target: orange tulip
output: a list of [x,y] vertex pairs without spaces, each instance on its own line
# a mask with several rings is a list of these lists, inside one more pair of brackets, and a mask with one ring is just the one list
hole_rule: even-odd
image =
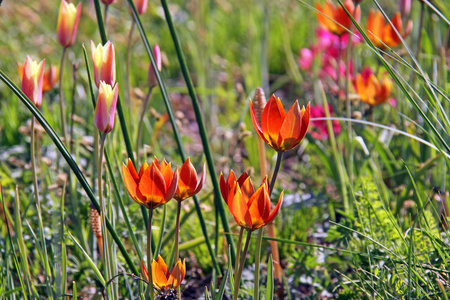
[[[153,284],[157,289],[163,292],[167,292],[171,289],[176,289],[180,285],[183,280],[186,272],[185,259],[182,263],[180,258],[175,265],[170,273],[166,264],[164,260],[160,255],[156,260],[157,261],[153,260],[151,266],[152,270],[152,274]],[[144,271],[144,276],[147,281],[149,280],[148,276],[148,272],[143,263],[142,262],[143,273]]]
[[[336,7],[331,1],[327,0],[323,7],[318,3],[316,4],[316,8],[319,12],[317,14],[317,18],[320,25],[331,33],[340,36],[346,33],[350,28],[352,22],[345,11],[341,6]],[[359,21],[360,17],[360,7],[357,5],[356,10],[352,0],[347,0],[343,3],[346,8],[356,21]]]
[[[367,22],[367,29],[369,38],[375,46],[381,49],[385,49],[386,47],[393,48],[397,46],[401,42],[400,38],[397,34],[393,27],[387,22],[386,24],[383,14],[379,11],[375,12],[374,10],[371,10],[368,17]],[[397,12],[391,20],[392,23],[399,34],[404,38],[408,36],[412,28],[412,22],[410,21],[408,22],[406,27],[405,32],[402,32],[402,22],[400,12]]]
[[139,204],[149,209],[153,209],[168,202],[175,194],[178,182],[178,170],[172,171],[171,167],[171,163],[167,163],[163,158],[161,165],[156,158],[149,166],[146,162],[142,165],[138,175],[131,160],[129,159],[127,167],[124,163],[122,170],[124,182],[128,192],[132,199]]
[[58,17],[57,28],[57,37],[61,45],[65,48],[70,47],[74,42],[76,37],[79,21],[81,14],[81,10],[82,6],[81,2],[76,6],[72,3],[68,3],[64,0],[62,0],[61,3]]
[[190,161],[190,158],[188,158],[179,170],[178,180],[178,184],[176,192],[174,197],[177,201],[181,201],[185,199],[193,196],[197,194],[203,187],[206,175],[205,164],[203,167],[202,177],[198,179],[197,175],[196,170]]
[[[283,198],[283,191],[281,194],[277,204],[271,213],[271,205],[269,193],[269,186],[265,177],[260,187],[255,191],[250,177],[244,173],[239,179],[244,182],[233,181],[234,173],[231,172],[226,183],[222,173],[220,177],[222,197],[223,197],[229,208],[230,212],[233,216],[237,224],[250,232],[260,228],[271,222],[276,216],[280,210]],[[233,186],[230,188],[230,183]]]
[[[42,89],[44,73],[45,65],[45,59],[39,63],[27,56],[27,58],[22,71],[22,90],[23,92],[37,108],[40,108],[42,100]],[[19,72],[20,74],[20,67]]]
[[260,125],[256,116],[252,101],[250,99],[250,110],[253,123],[256,130],[260,137],[270,146],[278,152],[283,152],[295,148],[305,136],[309,126],[310,120],[310,104],[300,110],[298,100],[293,104],[286,114],[280,99],[272,95],[264,108]]
[[391,93],[392,87],[392,82],[387,78],[383,78],[382,81],[379,81],[369,68],[365,68],[361,73],[357,75],[354,81],[354,86],[357,93],[360,97],[361,101],[370,105],[373,106],[379,105],[387,100]]
[[245,172],[236,180],[235,174],[234,174],[233,170],[231,170],[226,181],[225,180],[223,175],[222,172],[219,179],[220,189],[221,193],[224,200],[227,203],[229,193],[233,187],[235,182],[237,182],[241,188],[245,180],[250,176]]

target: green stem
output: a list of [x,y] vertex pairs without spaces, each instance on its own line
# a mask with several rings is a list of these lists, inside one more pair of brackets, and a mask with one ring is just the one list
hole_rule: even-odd
[[244,229],[242,226],[239,233],[239,235],[237,247],[236,259],[235,263],[234,272],[234,283],[235,285],[238,284],[237,281],[238,273],[239,261],[241,253]]
[[[56,132],[46,120],[40,112],[34,105],[18,87],[0,70],[0,80],[4,82],[7,86],[19,99],[34,116],[44,129],[53,142],[76,176],[81,186],[98,212],[100,212],[100,206],[88,182],[76,163]],[[106,218],[106,225],[108,230],[125,259],[129,267],[134,274],[140,274],[130,257],[122,242],[122,240],[117,234],[108,218]]]
[[277,159],[274,171],[273,172],[270,184],[269,196],[271,196],[273,191],[273,190],[281,164],[283,153],[284,152],[278,152],[277,155]]
[[[103,252],[105,275],[105,281],[108,282],[112,277],[112,271],[110,261],[111,257],[110,256],[109,250],[108,235],[106,229],[105,231],[106,225],[106,206],[105,202],[103,198],[102,179],[103,156],[106,138],[106,134],[102,134],[101,137],[99,154],[98,165],[98,184],[99,200],[101,209],[100,213],[101,217],[101,225],[103,240]],[[113,295],[110,285],[106,287],[108,295]]]
[[158,244],[156,248],[155,257],[158,257],[161,251],[162,244],[163,242],[165,227],[166,218],[167,212],[167,207],[165,203],[163,206],[163,214],[161,227],[159,239]]
[[[219,211],[222,220],[222,224],[225,232],[230,232],[230,228],[228,222],[225,210],[221,198],[219,185],[209,144],[209,141],[200,107],[187,66],[177,33],[174,26],[169,8],[166,0],[160,0],[164,10],[166,19],[172,38],[180,65],[192,102],[193,107],[198,125],[204,151],[207,162],[210,175],[212,180],[216,206]],[[227,241],[231,248],[232,259],[235,259],[235,248],[234,241],[231,235],[227,234],[226,237]],[[155,65],[152,66],[156,69]]]
[[255,266],[254,290],[254,299],[257,300],[259,299],[259,284],[260,268],[261,250],[263,233],[264,227],[263,227],[259,229],[258,234],[256,249]]
[[[156,62],[138,14],[132,0],[127,0],[144,44],[146,50],[149,57],[159,85],[160,89],[169,117],[173,130],[174,136],[178,149],[178,151],[182,161],[185,161],[187,158],[181,141],[181,137],[177,127],[173,111],[169,99],[165,86],[158,69],[156,66]],[[193,196],[195,208],[197,213],[208,250],[213,264],[219,277],[222,274],[216,257],[212,248],[210,239],[206,227],[206,223],[203,217],[199,202],[197,196]],[[214,170],[214,166],[212,163],[213,172],[211,175],[215,180],[216,184],[214,190],[215,198],[220,200],[219,187],[217,177]],[[231,236],[227,235],[226,237],[229,242],[232,249],[231,254],[234,262],[235,252],[234,242]],[[221,212],[222,221],[226,223],[226,227],[224,226],[225,231],[228,233],[230,232],[225,212],[222,206],[223,215]],[[220,201],[219,205],[223,205]],[[99,0],[93,0],[96,2]],[[209,168],[210,164],[208,164]]]
[[152,246],[151,248],[152,240],[152,235],[151,233],[152,229],[153,209],[149,209],[148,212],[148,220],[147,241],[147,270],[149,278],[149,285],[147,289],[147,298],[154,300],[153,283],[151,264],[152,264]]
[[[175,254],[174,265],[178,262],[179,258],[179,241],[180,229],[180,225],[181,205],[181,201],[177,201],[177,208],[176,227],[175,247]],[[181,290],[179,285],[177,288],[177,295],[178,299],[181,299]]]
[[145,99],[143,105],[138,127],[138,131],[136,147],[137,158],[136,160],[139,165],[140,159],[140,153],[141,141],[143,125],[144,116],[145,116],[149,102],[152,92],[153,87],[150,87]]
[[239,291],[240,283],[241,278],[244,265],[246,257],[248,250],[249,245],[252,233],[251,231],[248,231],[245,245],[244,250],[242,254],[242,256],[240,260],[240,264],[239,268],[238,275],[235,282],[235,287],[233,296],[233,300],[237,300]]
[[66,128],[65,109],[63,94],[63,87],[62,83],[63,79],[64,64],[66,56],[67,50],[67,48],[64,48],[63,51],[60,64],[59,85],[59,91],[60,109],[60,113],[62,132],[66,145],[68,142]]
[[[116,108],[119,119],[122,132],[127,152],[128,157],[132,160],[133,164],[136,166],[133,150],[132,149],[130,137],[128,131],[124,114],[121,100],[119,95],[117,102],[117,106]],[[100,4],[99,0],[94,0],[94,3],[97,19],[99,31],[101,38],[103,44],[106,44],[108,40],[106,33],[101,11]],[[148,225],[147,215],[143,206],[141,206],[141,212],[144,220],[144,224]]]
[[75,107],[75,93],[77,77],[77,65],[73,63],[73,82],[71,98],[72,103],[71,104],[71,110],[69,139],[70,146],[69,148],[71,153],[73,153],[73,145],[74,143],[73,136],[74,118],[76,105]]
[[132,92],[131,75],[130,77],[131,71],[130,72],[131,64],[131,56],[132,38],[134,30],[135,25],[135,21],[136,20],[132,19],[131,27],[129,32],[128,39],[127,49],[126,58],[126,73],[127,91],[128,109],[130,110],[130,114],[131,114],[131,110]]

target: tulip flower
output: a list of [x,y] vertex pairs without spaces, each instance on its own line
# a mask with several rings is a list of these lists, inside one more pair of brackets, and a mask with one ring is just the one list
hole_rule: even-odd
[[42,90],[44,73],[45,65],[45,59],[39,63],[27,56],[23,69],[22,80],[22,90],[25,95],[32,101],[37,108],[40,108],[42,100]]
[[398,11],[391,20],[391,22],[394,26],[396,30],[392,27],[390,23],[385,22],[383,14],[379,11],[375,12],[374,10],[371,10],[368,17],[367,22],[367,29],[369,38],[375,46],[383,50],[387,47],[392,48],[396,47],[401,41],[400,37],[398,36],[397,31],[404,39],[408,36],[412,28],[412,22],[408,21],[405,31],[403,33],[401,16]]
[[357,93],[360,97],[361,101],[370,105],[373,106],[379,105],[387,100],[391,92],[392,88],[392,81],[385,77],[382,81],[379,81],[369,68],[365,68],[361,73],[357,75],[354,81],[354,86]]
[[151,210],[166,203],[173,198],[177,189],[178,179],[178,171],[173,172],[171,168],[171,163],[167,163],[163,158],[161,165],[156,158],[149,166],[146,162],[142,165],[138,175],[130,158],[126,167],[124,163],[123,165],[122,172],[125,185],[129,194],[134,201],[143,206]]
[[113,87],[103,81],[100,82],[98,98],[95,111],[95,118],[94,122],[99,131],[105,134],[110,132],[113,128],[116,108],[118,96],[118,82]]
[[98,87],[101,81],[103,81],[111,86],[115,84],[116,80],[115,55],[114,52],[114,48],[113,44],[109,41],[103,46],[99,43],[96,48],[94,44],[91,40],[91,50],[94,67],[94,73],[95,83]]
[[411,9],[411,0],[399,0],[399,10],[402,16],[409,16]]
[[202,176],[198,179],[196,171],[189,158],[188,158],[180,168],[178,178],[179,178],[178,183],[177,189],[174,197],[177,201],[181,201],[197,194],[203,187],[206,175],[205,164],[203,167]]
[[145,12],[147,8],[148,0],[136,0],[132,1],[134,2],[136,9],[139,15],[141,15]]
[[[330,32],[338,36],[345,34],[350,28],[352,22],[345,11],[341,6],[336,7],[330,0],[327,0],[323,7],[318,2],[316,5],[316,9],[318,10],[317,17],[319,24]],[[354,18],[357,21],[359,21],[360,15],[360,6],[355,7],[354,3],[350,0],[345,0],[344,5],[348,11]]]
[[[185,260],[183,262],[179,259],[170,273],[167,265],[162,257],[158,255],[158,259],[152,261],[151,267],[152,271],[153,285],[159,290],[163,292],[167,292],[178,287],[184,279],[186,271]],[[148,272],[143,263],[142,262],[142,267],[145,279],[148,281]]]
[[106,5],[109,5],[115,2],[115,0],[101,0],[102,3]]
[[283,191],[273,211],[270,213],[271,205],[269,193],[269,186],[265,177],[259,188],[255,191],[250,177],[244,173],[239,179],[239,181],[234,180],[234,173],[230,173],[226,183],[223,174],[220,175],[220,183],[222,196],[229,207],[230,212],[233,216],[237,224],[250,232],[263,227],[274,219],[280,210],[283,198]]
[[279,152],[287,151],[296,147],[304,137],[308,129],[310,118],[310,104],[300,110],[298,100],[293,104],[286,114],[280,99],[272,95],[264,108],[260,125],[255,113],[252,101],[250,99],[250,110],[253,123],[256,130],[260,137],[272,148]]
[[58,80],[59,72],[59,70],[57,66],[51,65],[47,71],[45,71],[43,81],[43,93],[45,93],[53,89],[53,88],[56,84]]
[[[162,67],[161,53],[158,44],[156,44],[153,49],[153,53],[158,71],[161,71]],[[149,87],[154,87],[154,86],[158,85],[157,79],[153,68],[152,64],[150,63],[148,71],[148,83]]]
[[60,43],[64,48],[70,47],[74,42],[76,37],[79,21],[81,14],[82,3],[81,2],[76,6],[72,3],[68,3],[64,0],[61,1],[57,25],[57,36]]

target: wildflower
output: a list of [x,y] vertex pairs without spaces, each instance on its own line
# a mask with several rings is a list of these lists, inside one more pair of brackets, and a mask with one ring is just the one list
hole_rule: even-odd
[[22,90],[23,92],[37,108],[40,108],[42,100],[42,90],[44,73],[45,65],[45,59],[39,63],[27,56],[23,69],[22,80]]
[[253,123],[256,130],[260,137],[272,148],[279,152],[283,152],[292,149],[297,146],[304,137],[308,129],[310,116],[310,104],[300,110],[298,100],[293,104],[286,114],[280,99],[272,95],[263,110],[261,123],[258,121],[256,117],[252,101],[250,99],[250,110]]
[[300,68],[303,70],[308,70],[312,67],[314,59],[314,54],[312,50],[307,48],[302,48],[300,51],[300,55],[298,60]]
[[[156,44],[153,49],[153,53],[156,64],[158,71],[161,71],[162,68],[161,55],[160,49],[158,45]],[[151,87],[158,85],[157,79],[151,63],[150,63],[148,71],[148,85]]]
[[[159,290],[163,292],[168,292],[173,289],[175,289],[180,285],[183,280],[186,272],[185,259],[182,263],[180,258],[175,265],[170,273],[167,265],[162,257],[159,255],[157,259],[152,261],[151,268],[152,273],[153,285]],[[143,263],[142,265],[145,279],[148,281],[148,272]]]
[[76,37],[81,11],[82,6],[81,2],[76,6],[72,3],[68,3],[64,0],[61,1],[57,25],[57,37],[61,45],[65,48],[70,47],[74,42]]
[[399,10],[402,16],[409,16],[411,9],[411,0],[399,0]]
[[163,158],[161,165],[156,158],[149,166],[146,162],[142,165],[138,175],[130,158],[126,167],[123,163],[122,172],[124,181],[128,192],[132,199],[139,204],[149,209],[153,209],[168,202],[174,196],[177,189],[178,179],[178,171],[173,172],[171,168],[171,163],[167,163]]
[[95,118],[94,122],[99,131],[103,133],[109,133],[113,128],[114,124],[114,120],[117,102],[118,96],[118,82],[113,87],[103,81],[100,82],[98,98],[95,111]]
[[178,178],[179,178],[178,183],[177,189],[174,197],[177,201],[181,201],[185,199],[193,196],[197,194],[202,188],[205,180],[206,175],[205,164],[203,167],[202,177],[198,179],[196,171],[189,158],[185,162],[180,168]]
[[378,105],[386,101],[391,93],[392,87],[392,82],[387,78],[383,78],[380,82],[376,77],[369,68],[365,67],[361,73],[357,75],[354,81],[354,87],[362,102],[366,103],[372,106]]
[[139,15],[141,15],[145,12],[147,8],[148,0],[136,0],[132,1],[134,2],[136,9]]
[[106,5],[109,5],[115,2],[115,0],[101,0],[102,3]]
[[390,23],[385,23],[384,17],[380,11],[375,12],[374,10],[371,10],[367,22],[367,29],[369,38],[375,46],[381,49],[386,49],[386,47],[393,48],[397,46],[401,41],[401,40],[396,31],[404,38],[408,36],[412,28],[412,22],[408,21],[406,28],[404,32],[402,30],[402,22],[400,12],[397,12],[391,20],[391,22],[395,28],[392,27]]
[[220,176],[220,183],[222,196],[229,207],[230,212],[233,216],[237,224],[250,232],[265,226],[273,220],[279,212],[283,198],[283,191],[273,211],[270,213],[271,205],[269,193],[269,186],[265,177],[259,188],[255,191],[250,177],[244,173],[237,182],[233,172],[231,172],[226,182],[222,173]]
[[[343,7],[340,6],[336,7],[331,1],[327,0],[323,7],[318,2],[316,5],[316,9],[318,10],[317,17],[319,24],[330,32],[338,36],[341,36],[349,30],[352,23],[351,19],[348,16]],[[350,14],[353,16],[356,21],[359,21],[360,15],[360,8],[358,5],[356,8],[351,0],[345,0],[344,5]]]
[[[328,132],[328,128],[326,120],[318,120],[316,121],[311,121],[311,129],[310,134],[314,139],[323,140],[327,139],[329,137]],[[321,105],[311,106],[311,118],[322,118],[326,117],[324,106]],[[332,120],[332,125],[333,131],[335,135],[339,135],[341,130],[340,124],[338,120]],[[333,112],[332,106],[328,104],[328,109],[330,116]]]
[[91,50],[94,67],[94,73],[95,83],[98,87],[101,81],[103,81],[111,86],[115,84],[116,78],[115,57],[113,44],[109,41],[103,46],[99,43],[96,48],[94,44],[91,40]]

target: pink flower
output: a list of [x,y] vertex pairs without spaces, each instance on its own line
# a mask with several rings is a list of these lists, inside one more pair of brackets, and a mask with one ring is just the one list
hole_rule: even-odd
[[132,1],[134,2],[136,9],[139,15],[141,15],[145,12],[147,8],[148,0],[136,0]]
[[[156,76],[151,63],[150,63],[148,71],[148,85],[151,87],[157,86],[158,84]],[[158,44],[156,44],[153,49],[153,53],[158,71],[161,71],[162,66],[161,57],[161,53]]]
[[[328,129],[326,120],[318,120],[314,121],[311,121],[311,128],[310,133],[312,137],[316,139],[323,140],[328,139],[329,135],[328,134]],[[316,118],[322,118],[326,117],[324,107],[321,105],[311,106],[311,119]],[[335,135],[339,135],[341,130],[340,124],[338,120],[333,120],[332,123],[333,131]],[[328,105],[328,109],[331,116],[333,112],[331,105]]]
[[314,59],[314,54],[312,50],[307,48],[304,48],[300,50],[300,55],[298,60],[300,68],[303,70],[309,70],[311,67],[313,63]]
[[109,5],[115,2],[115,0],[101,0],[102,3],[106,5]]
[[401,14],[401,15],[406,17],[409,16],[411,8],[411,0],[399,0],[399,10]]
[[118,82],[113,87],[101,80],[99,87],[99,91],[98,98],[95,111],[95,116],[94,123],[100,132],[105,133],[109,133],[113,128],[114,124],[114,120],[117,102],[118,96]]
[[91,40],[91,50],[94,67],[94,73],[95,83],[98,88],[101,80],[108,84],[112,86],[115,84],[116,78],[115,57],[113,44],[109,41],[103,46],[99,43],[96,48],[94,44]]
[[45,59],[39,63],[28,56],[25,63],[22,78],[22,90],[25,95],[32,101],[37,108],[40,108],[42,100],[42,93],[43,81],[45,66]]
[[61,45],[65,48],[70,47],[74,43],[76,36],[80,18],[82,5],[81,2],[76,6],[72,3],[68,3],[64,0],[62,0],[61,3],[58,17],[57,28],[57,37]]

